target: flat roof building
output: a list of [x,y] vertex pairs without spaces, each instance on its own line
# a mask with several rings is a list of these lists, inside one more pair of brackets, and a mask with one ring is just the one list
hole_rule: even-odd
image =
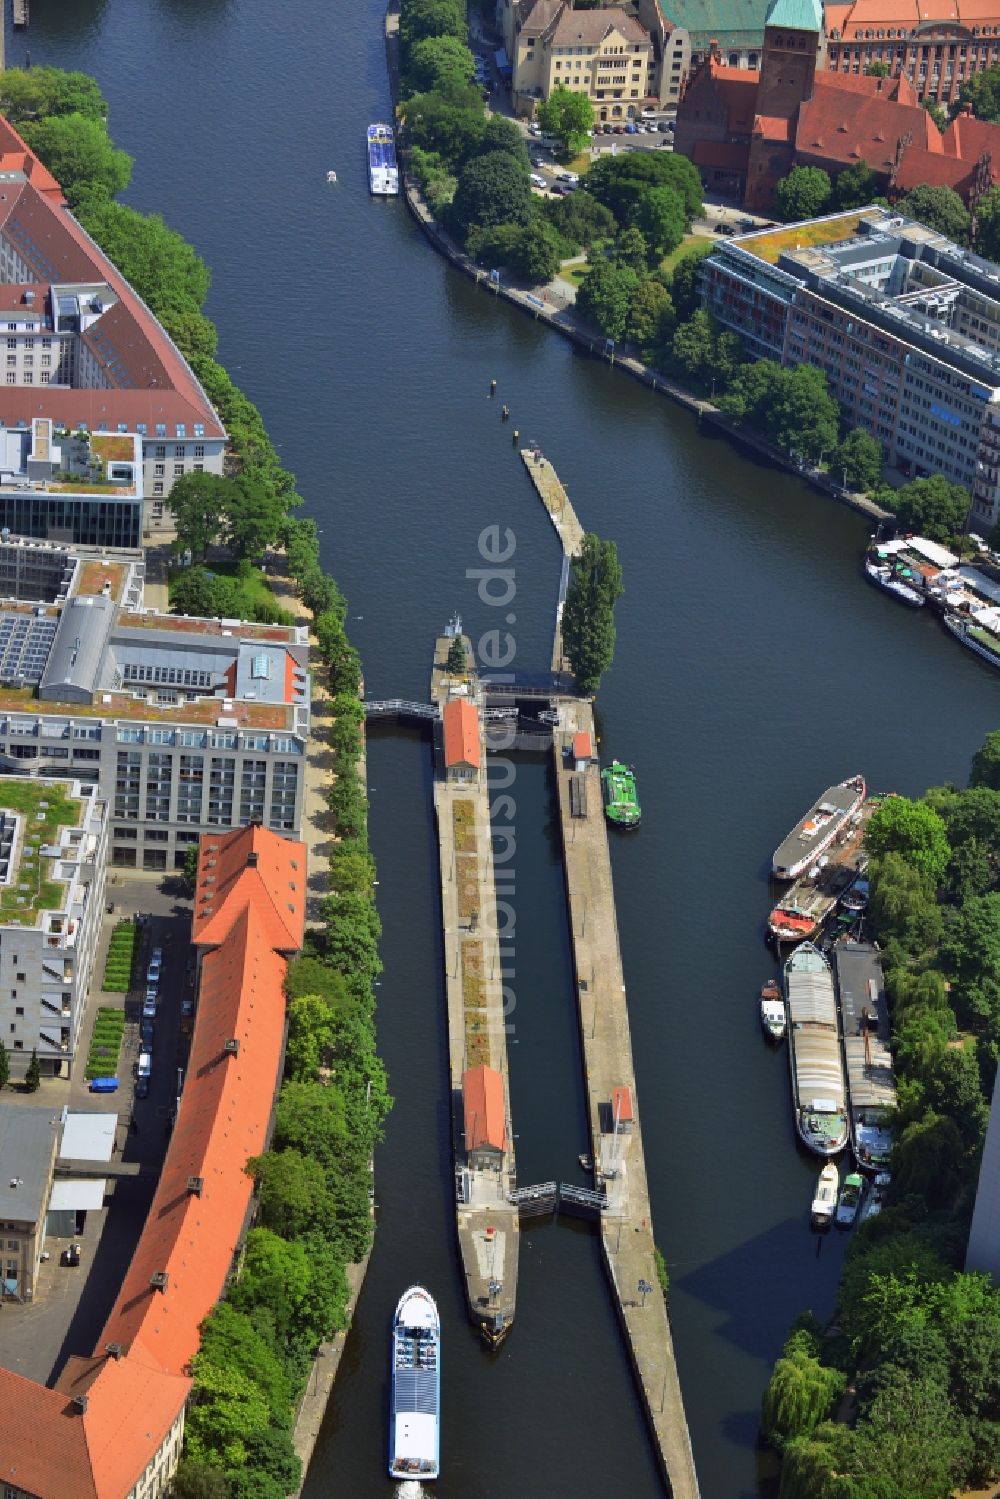
[[36,1107],[0,1101],[0,1220],[3,1224],[3,1248],[0,1252],[0,1294],[22,1301],[33,1300],[39,1262],[45,1240],[45,1216],[60,1133],[60,1113],[50,1107]]
[[909,472],[937,472],[971,490],[971,522],[977,531],[988,531],[1000,518],[1000,267],[954,244],[936,231],[878,206],[740,236],[715,249],[700,271],[704,304],[723,327],[739,334],[752,358],[772,358],[789,367],[808,362],[821,368],[850,425],[863,427],[878,439],[889,462]]

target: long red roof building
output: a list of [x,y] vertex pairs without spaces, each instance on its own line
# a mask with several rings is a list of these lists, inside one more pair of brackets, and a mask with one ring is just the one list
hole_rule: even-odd
[[70,1357],[53,1389],[0,1369],[0,1486],[35,1499],[126,1499],[147,1475],[144,1497],[163,1494],[180,1452],[185,1404],[191,1387],[190,1363],[199,1346],[199,1326],[222,1294],[252,1208],[252,1183],[245,1170],[247,1159],[266,1149],[271,1112],[278,1085],[285,1013],[283,986],[287,959],[301,946],[305,916],[306,848],[258,825],[201,839],[192,939],[201,951],[198,1010],[181,1104],[152,1206],[122,1288],[91,1357]]

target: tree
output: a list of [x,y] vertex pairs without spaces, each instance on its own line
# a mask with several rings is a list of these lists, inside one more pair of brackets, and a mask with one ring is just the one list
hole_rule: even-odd
[[408,93],[438,91],[446,94],[450,89],[462,89],[471,86],[474,80],[474,59],[465,41],[452,33],[425,37],[413,44],[408,53],[405,78]]
[[672,335],[676,320],[670,294],[661,282],[651,277],[645,277],[639,282],[631,301],[628,336],[640,346],[644,354],[668,343]]
[[945,824],[939,813],[924,803],[913,801],[901,796],[893,796],[886,799],[870,819],[865,835],[865,845],[872,858],[880,859],[890,852],[897,852],[936,887],[941,883],[950,853]]
[[572,155],[586,149],[588,137],[587,132],[592,129],[594,121],[593,107],[588,95],[558,86],[551,91],[548,99],[538,104],[537,115],[542,128],[556,137],[562,144],[566,152]]
[[842,1476],[848,1469],[852,1440],[850,1429],[840,1423],[825,1422],[810,1435],[792,1439],[785,1448],[782,1463],[779,1499],[848,1499]]
[[204,560],[210,546],[218,540],[225,527],[227,518],[236,498],[234,482],[212,473],[194,471],[176,479],[167,498],[167,504],[174,517],[176,533],[175,551],[190,550],[196,560]]
[[785,376],[785,372],[779,364],[772,360],[762,359],[742,366],[736,373],[728,390],[720,399],[719,404],[726,414],[747,425],[763,427],[768,413]]
[[288,1008],[289,1031],[285,1059],[287,1077],[309,1082],[316,1078],[333,1041],[333,1007],[324,996],[317,994],[298,994],[290,998]]
[[[880,192],[877,175],[863,158],[839,173],[833,187],[833,207],[845,210],[869,205]],[[870,66],[887,66],[875,64]]]
[[465,8],[460,0],[407,0],[400,13],[400,43],[404,72],[408,64],[411,51],[422,39],[430,37],[453,36],[464,42],[468,39],[468,29]]
[[898,201],[897,207],[899,212],[932,228],[958,243],[963,243],[967,237],[970,220],[969,214],[960,196],[948,187],[920,185]]
[[1000,256],[1000,187],[993,185],[977,200],[975,216],[975,247],[978,253],[995,262]]
[[231,1499],[230,1486],[224,1474],[216,1467],[185,1457],[179,1464],[171,1481],[171,1491],[174,1499]]
[[108,112],[108,106],[95,79],[81,72],[66,72],[56,67],[33,67],[28,69],[11,68],[4,71],[0,80],[0,112],[17,127],[24,121],[55,115],[78,114],[97,121],[104,121]]
[[226,542],[238,558],[257,558],[280,538],[286,513],[285,501],[269,486],[243,473],[226,491],[227,509]]
[[880,77],[889,77],[891,71],[889,66],[886,62],[880,61],[873,61],[866,64],[864,70],[865,76]]
[[896,493],[894,504],[897,525],[901,530],[920,534],[930,540],[945,544],[964,530],[970,506],[969,492],[961,485],[949,481],[939,474],[925,479],[916,479],[901,487]]
[[930,1109],[953,1122],[961,1134],[966,1148],[976,1149],[982,1141],[989,1115],[989,1109],[982,1090],[979,1065],[974,1051],[965,1046],[947,1049],[925,1085],[925,1099]]
[[819,216],[829,208],[832,192],[832,186],[829,174],[819,167],[795,167],[789,174],[778,182],[775,190],[778,215],[785,222],[795,222]]
[[883,1377],[882,1388],[853,1432],[851,1471],[855,1480],[854,1493],[887,1499],[945,1499],[961,1481],[968,1455],[968,1440],[965,1427],[945,1389],[925,1378],[916,1378],[900,1372],[893,1377]]
[[608,338],[621,341],[627,332],[632,297],[638,285],[638,277],[633,269],[601,259],[582,282],[577,295],[576,306],[581,316],[595,325]]
[[475,157],[462,169],[450,211],[452,222],[463,232],[474,226],[489,226],[511,223],[525,225],[532,216],[530,184],[527,172],[517,160],[505,151],[495,151],[488,154]]
[[336,1085],[314,1082],[286,1081],[280,1092],[276,1115],[274,1143],[276,1149],[294,1148],[312,1155],[328,1173],[345,1160],[357,1159],[344,1094]]
[[221,1367],[206,1361],[197,1374],[197,1398],[189,1412],[185,1425],[185,1452],[196,1461],[231,1468],[239,1468],[245,1464],[247,1456],[246,1440],[256,1433],[265,1431],[269,1424],[269,1409],[264,1396],[250,1377],[234,1366]]
[[1000,1014],[1000,893],[990,892],[984,895],[970,897],[952,915],[942,942],[940,953],[942,963],[954,976],[952,999],[959,1021],[970,1027],[981,1027],[984,1021]]
[[465,675],[468,668],[467,656],[465,644],[460,635],[455,635],[450,645],[446,662],[446,670],[453,675]]
[[973,113],[979,120],[997,122],[1000,118],[1000,68],[993,66],[975,74],[962,83],[957,97],[951,106],[951,112],[953,117],[963,112],[966,105],[970,105]]
[[676,262],[671,273],[670,290],[678,320],[682,322],[688,320],[699,309],[701,300],[697,280],[701,262],[711,254],[715,247],[712,243],[706,242],[687,251]]
[[970,788],[987,788],[1000,793],[1000,730],[988,733],[981,747],[975,752],[971,765],[969,781]]
[[260,1202],[262,1225],[292,1237],[301,1237],[313,1226],[326,1225],[331,1215],[323,1170],[318,1162],[295,1149],[290,1148],[251,1158],[247,1165],[247,1172],[252,1176]]
[[610,211],[583,188],[579,188],[574,192],[557,199],[550,199],[543,204],[543,211],[563,238],[578,245],[588,247],[599,241],[611,238],[615,234],[616,222]]
[[487,154],[494,151],[503,151],[514,157],[527,169],[529,160],[527,144],[523,135],[515,122],[503,115],[494,114],[486,122],[480,141],[475,154]]
[[33,1093],[39,1090],[41,1079],[41,1072],[36,1049],[33,1048],[24,1080],[24,1090],[29,1093]]
[[615,641],[614,610],[616,602],[623,592],[622,576],[615,543],[601,539],[592,533],[584,535],[580,556],[573,558],[562,621],[563,641],[580,689],[585,694],[596,693],[603,673],[612,665]]
[[783,1355],[776,1363],[763,1400],[761,1424],[764,1437],[776,1447],[782,1448],[789,1440],[809,1434],[830,1414],[832,1406],[844,1391],[847,1379],[836,1370],[826,1367],[793,1337],[786,1346]]
[[108,199],[127,187],[131,177],[132,159],[124,150],[116,149],[111,143],[104,123],[81,114],[69,114],[41,119],[23,127],[24,139],[56,177],[71,208],[86,200]]
[[220,595],[217,586],[217,579],[204,566],[193,566],[183,572],[172,581],[170,589],[170,608],[175,614],[206,618],[218,617],[223,612],[219,609]]
[[188,844],[185,850],[184,863],[182,877],[189,897],[193,897],[195,892],[199,857],[199,843]]
[[[273,1428],[253,1435],[247,1440],[247,1472],[269,1478],[275,1486],[275,1494],[280,1499],[297,1491],[301,1477],[301,1461],[295,1452],[289,1432]],[[241,1499],[237,1489],[234,1493],[234,1499]]]
[[856,492],[870,492],[876,488],[881,479],[883,458],[881,446],[876,438],[862,428],[854,428],[844,438],[831,456],[830,465],[831,471],[841,476],[849,489]]
[[930,116],[938,130],[942,132],[947,128],[948,117],[943,107],[934,100],[928,97],[921,101],[925,109]]
[[450,172],[457,173],[464,163],[470,159],[478,147],[485,129],[482,101],[473,90],[469,97],[451,98],[435,93],[414,96],[401,106],[401,114],[409,145],[435,153]]
[[876,1352],[905,1325],[927,1322],[923,1310],[929,1298],[953,1273],[923,1238],[911,1231],[901,1231],[891,1236],[857,1241],[845,1260],[838,1297],[840,1323],[856,1354],[863,1359]]
[[507,262],[514,275],[534,286],[546,285],[555,276],[559,269],[562,257],[557,233],[544,219],[535,219],[518,232]]
[[766,415],[766,432],[779,448],[798,451],[805,459],[818,460],[823,453],[832,453],[837,443],[840,419],[839,407],[828,391],[825,372],[806,363],[784,371]]
[[672,339],[672,360],[681,373],[697,383],[707,386],[716,369],[715,359],[717,342],[714,324],[709,314],[702,309],[694,313],[689,320],[678,325]]
[[615,244],[613,255],[614,262],[635,272],[637,277],[646,275],[649,259],[649,247],[643,233],[636,227],[632,225],[622,231]]
[[686,158],[672,154],[660,154],[650,151],[636,151],[614,156],[606,155],[594,163],[587,175],[587,190],[613,212],[620,224],[629,223],[648,192],[660,188],[672,190],[682,204],[686,225],[703,211],[702,190],[697,169]]
[[668,187],[654,187],[644,194],[632,216],[631,223],[643,234],[651,252],[659,259],[670,253],[679,246],[684,236],[686,221],[683,201],[673,189]]
[[226,1301],[220,1301],[202,1324],[200,1348],[193,1361],[193,1371],[196,1378],[209,1363],[220,1369],[236,1367],[251,1380],[267,1401],[271,1420],[280,1423],[287,1419],[292,1399],[292,1387],[286,1370],[272,1343],[265,1338],[247,1314]]

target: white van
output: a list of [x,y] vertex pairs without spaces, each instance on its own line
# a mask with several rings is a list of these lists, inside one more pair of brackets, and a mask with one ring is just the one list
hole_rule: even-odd
[[138,1078],[149,1078],[151,1074],[152,1060],[151,1052],[146,1051],[141,1051],[137,1063],[136,1074]]

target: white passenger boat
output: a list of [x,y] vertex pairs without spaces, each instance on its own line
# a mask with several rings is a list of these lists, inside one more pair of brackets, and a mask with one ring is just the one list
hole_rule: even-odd
[[368,125],[367,144],[370,191],[374,196],[393,196],[399,194],[399,177],[393,128],[385,124],[376,123]]
[[823,1168],[819,1177],[811,1208],[811,1223],[814,1228],[828,1227],[832,1221],[837,1204],[839,1181],[839,1173],[836,1163],[830,1161]]
[[389,1453],[389,1473],[392,1478],[426,1480],[439,1476],[440,1404],[440,1321],[437,1307],[429,1292],[418,1284],[404,1292],[397,1306],[392,1330]]
[[781,843],[773,855],[772,874],[778,880],[794,880],[826,850],[864,803],[867,789],[862,775],[855,775],[827,789]]
[[891,594],[901,602],[912,608],[922,608],[926,601],[926,596],[916,581],[916,575],[910,572],[910,576],[914,581],[908,581],[889,560],[883,560],[880,553],[877,557],[867,556],[865,563],[865,573],[868,580],[876,586]]

